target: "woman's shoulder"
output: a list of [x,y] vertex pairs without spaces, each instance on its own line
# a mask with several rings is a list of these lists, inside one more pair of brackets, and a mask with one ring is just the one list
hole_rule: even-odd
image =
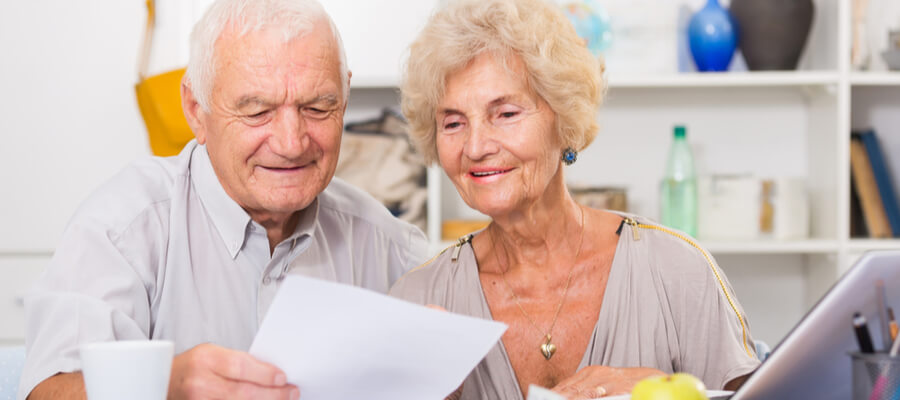
[[619,231],[620,235],[628,235],[627,240],[629,246],[637,251],[631,253],[638,254],[643,254],[651,268],[658,269],[663,273],[669,272],[680,273],[691,271],[710,271],[710,267],[716,265],[715,260],[697,239],[684,232],[658,223],[646,217],[625,213],[618,213],[623,219],[622,224]]
[[459,285],[459,280],[473,257],[471,243],[471,234],[459,239],[455,245],[449,246],[421,265],[412,269],[398,279],[390,291],[390,295],[396,297],[423,304],[440,304],[437,299],[443,298],[452,293],[453,288]]

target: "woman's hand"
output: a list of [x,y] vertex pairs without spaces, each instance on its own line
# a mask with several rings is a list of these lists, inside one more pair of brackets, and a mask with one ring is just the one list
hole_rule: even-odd
[[628,394],[636,383],[648,377],[666,375],[662,371],[650,368],[615,368],[603,366],[588,366],[579,371],[574,375],[564,380],[557,385],[552,390],[565,396],[570,400],[581,400],[613,395]]

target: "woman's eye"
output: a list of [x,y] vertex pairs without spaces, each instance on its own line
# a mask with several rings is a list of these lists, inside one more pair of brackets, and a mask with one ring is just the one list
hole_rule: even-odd
[[506,112],[499,113],[502,118],[511,118],[519,114],[518,113],[517,111],[508,111]]
[[462,116],[456,115],[450,115],[443,118],[441,128],[444,131],[453,131],[461,129],[464,125],[466,121]]

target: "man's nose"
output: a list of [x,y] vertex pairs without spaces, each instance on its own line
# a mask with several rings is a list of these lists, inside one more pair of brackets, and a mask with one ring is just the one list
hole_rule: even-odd
[[464,153],[466,157],[472,160],[480,160],[498,152],[499,148],[496,138],[497,133],[494,128],[490,123],[472,123],[469,128],[464,147]]
[[308,146],[309,139],[306,120],[303,117],[299,109],[282,109],[276,116],[275,124],[273,124],[273,131],[269,141],[269,145],[272,151],[284,157],[289,158],[297,157],[302,154]]

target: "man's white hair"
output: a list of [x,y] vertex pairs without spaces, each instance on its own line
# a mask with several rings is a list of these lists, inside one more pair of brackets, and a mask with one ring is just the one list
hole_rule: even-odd
[[300,37],[310,32],[319,21],[327,22],[333,35],[339,56],[341,83],[345,102],[349,93],[349,80],[346,56],[340,35],[331,18],[316,0],[219,0],[214,2],[194,27],[190,39],[190,55],[186,73],[193,94],[204,111],[209,112],[212,86],[216,69],[215,43],[230,22],[239,30],[238,34],[243,35],[265,29],[281,29],[284,42]]

